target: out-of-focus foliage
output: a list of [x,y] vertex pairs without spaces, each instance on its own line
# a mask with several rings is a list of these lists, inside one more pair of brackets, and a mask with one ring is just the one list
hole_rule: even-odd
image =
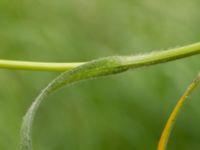
[[[200,41],[200,17],[199,8],[200,2],[196,0],[171,0],[167,1],[161,0],[68,0],[0,0],[0,59],[6,59],[67,62],[74,61],[85,61],[100,57],[114,55],[125,55],[142,53],[146,51],[159,50]],[[34,148],[38,150],[122,150],[141,150],[148,149],[152,150],[156,148],[158,140],[167,118],[174,105],[183,91],[200,69],[198,56],[190,58],[148,68],[125,73],[119,75],[81,83],[64,89],[54,94],[43,103],[34,125]],[[0,149],[4,150],[19,149],[19,132],[22,118],[32,101],[46,84],[59,73],[0,70]],[[169,149],[174,150],[179,149],[183,150],[200,149],[200,127],[200,104],[198,91],[196,92],[187,103],[178,120],[169,143]]]

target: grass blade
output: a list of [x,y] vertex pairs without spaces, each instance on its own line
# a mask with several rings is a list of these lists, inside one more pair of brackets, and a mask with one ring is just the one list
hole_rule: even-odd
[[171,114],[170,115],[170,116],[167,122],[160,138],[159,143],[157,149],[158,150],[166,150],[168,141],[169,138],[173,127],[178,115],[180,111],[183,107],[183,105],[187,99],[191,94],[195,88],[199,85],[200,81],[200,73],[196,78],[188,87],[184,93],[178,101]]

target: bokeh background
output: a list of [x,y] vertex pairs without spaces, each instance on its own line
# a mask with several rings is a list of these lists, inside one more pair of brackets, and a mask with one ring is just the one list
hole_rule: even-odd
[[[70,62],[86,61],[104,56],[141,54],[155,50],[162,50],[196,42],[200,40],[200,13],[199,9],[200,1],[195,0],[92,0],[0,0],[0,59],[28,60],[35,61]],[[33,135],[33,145],[35,150],[155,150],[162,130],[169,114],[178,99],[200,69],[199,56],[198,56],[128,72],[118,75],[85,82],[62,89],[50,96],[41,106],[35,120]],[[0,150],[18,150],[20,146],[20,127],[23,116],[34,99],[45,86],[60,73],[25,71],[9,70],[1,69],[0,75]],[[200,108],[199,90],[195,91],[185,106],[176,123],[169,145],[169,150],[195,150],[200,149]]]

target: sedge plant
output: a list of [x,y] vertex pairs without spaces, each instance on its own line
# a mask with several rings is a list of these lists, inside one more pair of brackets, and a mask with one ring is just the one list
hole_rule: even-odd
[[[195,55],[200,53],[200,43],[196,43],[190,45],[162,51],[158,51],[149,53],[142,55],[120,56],[114,56],[106,57],[94,60],[88,62],[68,63],[58,63],[38,62],[18,61],[4,60],[0,60],[0,68],[13,69],[21,70],[48,71],[58,71],[63,72],[46,86],[33,102],[23,118],[21,129],[21,150],[32,150],[32,130],[35,116],[40,105],[42,101],[48,97],[52,93],[56,91],[64,86],[69,86],[73,84],[78,82],[95,78],[99,78],[105,76],[113,75],[138,68],[150,66],[171,61]],[[175,118],[177,113],[182,107],[178,106],[178,111],[176,107],[176,112],[171,115],[170,120],[165,129],[160,141],[161,141],[158,147],[158,150],[164,150],[166,146],[169,135]],[[195,81],[192,85],[192,87],[194,83],[195,85],[191,90],[199,83],[199,76],[198,78],[198,82]],[[186,96],[189,95],[191,91],[186,91]]]

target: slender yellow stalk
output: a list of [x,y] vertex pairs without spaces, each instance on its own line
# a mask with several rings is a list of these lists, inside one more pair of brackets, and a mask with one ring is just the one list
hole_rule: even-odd
[[192,91],[199,85],[200,81],[200,73],[196,78],[188,87],[177,103],[172,112],[170,115],[170,116],[167,122],[160,138],[159,143],[157,149],[158,150],[166,150],[168,141],[170,135],[174,124],[178,115],[178,114],[182,108],[185,101],[186,101],[187,97],[191,95]]

